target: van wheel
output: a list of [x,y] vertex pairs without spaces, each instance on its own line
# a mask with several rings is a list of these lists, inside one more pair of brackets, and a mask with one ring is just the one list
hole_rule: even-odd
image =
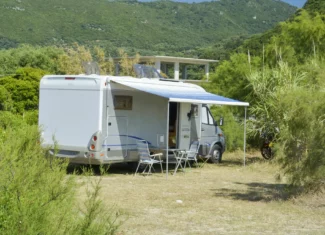
[[214,146],[211,153],[211,158],[210,158],[213,164],[214,163],[221,163],[222,161],[222,156],[221,147],[218,145],[214,145]]

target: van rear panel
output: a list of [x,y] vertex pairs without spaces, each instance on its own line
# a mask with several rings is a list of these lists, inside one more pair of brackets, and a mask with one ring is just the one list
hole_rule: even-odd
[[105,85],[105,79],[101,78],[87,78],[78,76],[74,77],[70,76],[67,80],[64,76],[47,76],[41,79],[40,90],[39,117],[39,124],[42,130],[43,146],[53,145],[56,140],[60,150],[88,151],[88,144],[93,134],[102,130],[103,104],[103,88]]

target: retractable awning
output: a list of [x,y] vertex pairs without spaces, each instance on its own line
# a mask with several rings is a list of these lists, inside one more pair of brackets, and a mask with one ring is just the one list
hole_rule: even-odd
[[[144,92],[166,98],[170,102],[195,103],[210,104],[225,105],[238,106],[242,106],[245,108],[244,135],[244,165],[245,167],[246,151],[246,118],[247,106],[249,106],[249,103],[235,100],[220,96],[207,92],[201,87],[193,84],[177,82],[167,81],[163,81],[148,79],[136,79],[128,77],[111,78],[111,76],[110,81],[111,85],[111,89],[122,90],[136,90]],[[166,150],[166,178],[168,178],[168,141],[165,142],[167,143]],[[168,111],[167,113],[166,140],[168,139],[169,133],[169,126]],[[168,105],[169,108],[169,102]]]
[[110,79],[111,84],[114,84],[114,89],[118,89],[137,90],[141,91],[162,97],[166,98],[171,102],[194,103],[215,104],[220,105],[243,106],[249,106],[249,103],[243,102],[217,95],[207,92],[202,88],[196,85],[192,84],[176,82],[166,81],[161,81],[146,79],[138,79],[116,78]]

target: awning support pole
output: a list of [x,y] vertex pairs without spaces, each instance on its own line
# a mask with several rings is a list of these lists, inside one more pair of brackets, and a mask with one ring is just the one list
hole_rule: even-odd
[[245,111],[244,126],[244,150],[243,148],[244,152],[244,168],[246,164],[246,119],[247,111],[247,107],[245,107]]
[[167,111],[167,120],[166,135],[166,179],[168,179],[168,157],[169,159],[168,155],[169,141],[168,142],[169,138],[169,108],[170,104],[168,100]]

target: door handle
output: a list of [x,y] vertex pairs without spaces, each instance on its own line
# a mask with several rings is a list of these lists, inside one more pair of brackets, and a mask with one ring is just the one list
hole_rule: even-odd
[[201,128],[201,131],[205,131],[205,129],[203,128]]

